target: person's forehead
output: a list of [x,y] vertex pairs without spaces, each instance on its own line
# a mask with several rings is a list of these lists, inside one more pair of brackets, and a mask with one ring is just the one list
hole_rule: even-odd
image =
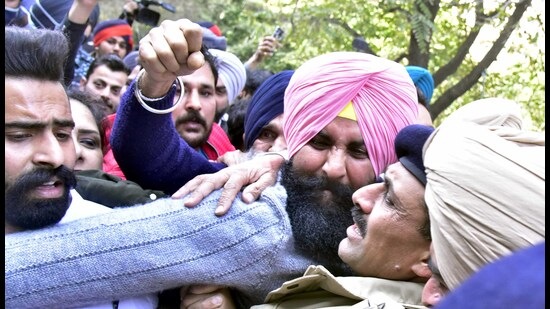
[[50,118],[65,118],[72,119],[69,100],[64,89],[60,82],[45,81],[23,78],[24,79],[5,77],[5,118],[6,122],[23,120],[25,119],[46,121]]
[[110,69],[107,65],[101,65],[96,67],[88,79],[91,81],[99,79],[110,85],[115,85],[120,86],[125,85],[127,80],[128,76],[125,71],[114,71]]
[[329,136],[334,139],[345,139],[352,142],[364,143],[360,130],[358,123],[356,121],[340,117],[336,117],[326,125],[319,133],[320,134]]
[[70,98],[71,112],[76,125],[79,126],[83,125],[88,126],[92,125],[91,129],[98,130],[94,117],[90,109],[81,102],[75,99]]
[[112,36],[106,39],[109,40],[116,40],[118,42],[125,42],[125,39],[121,36]]
[[199,69],[188,75],[180,76],[185,85],[199,85],[206,86],[210,87],[214,89],[215,85],[214,84],[214,76],[208,64],[205,64]]

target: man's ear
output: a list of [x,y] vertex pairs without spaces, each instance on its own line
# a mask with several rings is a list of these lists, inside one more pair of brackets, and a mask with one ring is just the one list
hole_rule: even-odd
[[83,91],[84,91],[85,86],[87,81],[86,77],[81,77],[79,84],[80,86],[80,90]]
[[432,276],[432,272],[430,270],[428,266],[428,260],[430,256],[430,252],[431,251],[427,250],[422,253],[420,261],[413,265],[412,269],[413,271],[418,277],[427,279],[426,280],[426,281]]

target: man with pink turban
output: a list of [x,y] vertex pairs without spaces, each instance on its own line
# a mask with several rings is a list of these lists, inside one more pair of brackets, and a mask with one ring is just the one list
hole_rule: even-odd
[[[392,61],[371,55],[351,52],[335,52],[315,57],[296,69],[285,92],[283,127],[290,157],[282,169],[281,181],[265,189],[255,203],[246,203],[240,198],[235,199],[226,215],[218,217],[213,214],[213,208],[221,197],[221,190],[213,191],[197,207],[186,208],[181,200],[166,198],[148,204],[118,209],[105,216],[101,215],[38,231],[25,232],[6,236],[5,255],[6,307],[62,306],[66,295],[79,295],[73,298],[75,306],[84,306],[100,299],[129,296],[198,284],[216,284],[232,288],[238,307],[249,307],[263,302],[266,294],[286,281],[301,275],[309,265],[323,265],[335,275],[350,275],[352,270],[338,258],[338,244],[346,235],[346,228],[353,223],[350,210],[353,205],[351,194],[358,188],[374,182],[387,165],[397,160],[394,148],[394,139],[400,129],[415,122],[417,115],[417,99],[416,90],[404,67]],[[140,78],[147,80],[165,80],[178,75],[172,72],[191,72],[200,66],[201,26],[184,19],[176,21],[163,21],[163,26],[150,31],[177,33],[178,40],[167,43],[164,35],[145,36],[139,44],[145,70]],[[135,92],[148,104],[154,106],[154,98],[163,97],[169,89],[152,86]],[[277,157],[264,155],[235,169],[225,168],[230,172],[261,162],[262,158]],[[173,48],[171,53],[166,52],[165,46]],[[162,62],[156,53],[163,53]]]

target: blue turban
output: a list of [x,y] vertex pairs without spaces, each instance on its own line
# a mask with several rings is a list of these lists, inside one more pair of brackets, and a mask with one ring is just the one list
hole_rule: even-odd
[[205,27],[200,27],[202,28],[203,38],[203,44],[206,48],[211,49],[216,49],[224,51],[226,51],[227,47],[227,43],[226,38],[225,36],[218,36],[213,32],[209,29]]
[[244,129],[245,135],[244,145],[246,150],[250,149],[254,142],[258,137],[263,127],[267,125],[272,120],[283,113],[284,109],[284,93],[295,70],[285,70],[271,76],[260,85],[252,97],[247,110]]
[[420,89],[424,95],[426,99],[426,107],[428,106],[431,100],[433,94],[434,88],[434,82],[433,78],[431,74],[427,69],[417,66],[406,66],[406,69],[410,76],[413,81],[414,85]]
[[446,309],[457,309],[465,308],[474,309],[497,308],[545,308],[545,242],[521,249],[494,262],[488,264],[482,268],[449,294],[438,304],[437,308]]

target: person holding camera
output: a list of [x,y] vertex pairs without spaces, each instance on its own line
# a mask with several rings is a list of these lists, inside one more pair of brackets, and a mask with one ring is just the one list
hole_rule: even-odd
[[245,62],[245,67],[250,70],[253,70],[259,67],[260,64],[275,53],[276,49],[281,46],[280,40],[281,41],[284,35],[284,31],[278,26],[275,31],[272,35],[264,36],[260,42],[257,49],[253,55]]

